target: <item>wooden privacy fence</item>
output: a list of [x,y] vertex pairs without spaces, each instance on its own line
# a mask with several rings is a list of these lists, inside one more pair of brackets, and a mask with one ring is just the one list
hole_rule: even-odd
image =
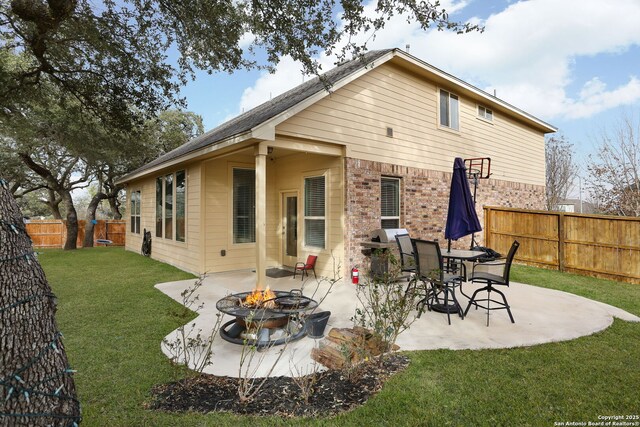
[[[30,220],[26,225],[27,232],[31,238],[35,248],[62,248],[66,240],[66,221],[60,220]],[[94,246],[95,240],[100,239],[112,240],[114,246],[125,246],[126,225],[126,221],[122,220],[98,220],[94,227]],[[85,232],[85,220],[78,220],[78,229],[77,246],[82,248]]]
[[496,207],[485,207],[485,245],[506,255],[513,240],[518,240],[521,245],[515,259],[530,265],[555,269],[586,275],[640,284],[640,217],[621,217],[572,213],[515,209]]

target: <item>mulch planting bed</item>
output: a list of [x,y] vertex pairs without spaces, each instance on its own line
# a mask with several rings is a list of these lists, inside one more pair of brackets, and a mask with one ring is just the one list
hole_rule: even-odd
[[[353,409],[365,403],[369,397],[379,391],[390,376],[405,369],[410,362],[406,356],[395,354],[381,360],[376,360],[360,364],[349,371],[343,370],[331,370],[316,374],[316,382],[306,403],[300,388],[291,377],[269,377],[256,396],[250,402],[240,403],[238,396],[238,378],[216,376],[204,374],[176,382],[155,386],[152,390],[152,399],[147,405],[148,409],[176,412],[191,411],[206,413],[214,411],[223,411],[246,415],[274,415],[290,417],[309,416],[329,416]],[[310,380],[310,376],[302,377]]]

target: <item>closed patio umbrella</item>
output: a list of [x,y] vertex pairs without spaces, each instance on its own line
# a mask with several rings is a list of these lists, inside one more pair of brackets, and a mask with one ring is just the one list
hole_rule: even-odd
[[455,158],[451,186],[448,211],[445,232],[445,236],[448,240],[449,251],[451,245],[451,241],[482,230],[475,208],[475,204],[472,197],[466,174],[466,170],[464,162],[461,158]]

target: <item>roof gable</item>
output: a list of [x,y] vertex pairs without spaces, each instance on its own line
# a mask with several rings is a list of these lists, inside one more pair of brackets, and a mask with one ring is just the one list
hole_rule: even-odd
[[286,118],[285,113],[296,113],[296,108],[304,104],[308,105],[329,94],[332,87],[338,87],[349,82],[359,75],[390,60],[397,61],[416,68],[428,78],[447,82],[463,89],[474,96],[501,107],[548,133],[556,131],[554,127],[503,101],[429,64],[398,49],[387,49],[367,52],[362,56],[340,64],[319,77],[310,80],[224,123],[196,138],[146,164],[123,177],[118,182],[124,182],[147,173],[162,166],[209,147],[213,147],[231,139],[247,133],[267,123],[277,124]]
[[179,147],[140,167],[121,179],[122,182],[135,175],[208,146],[216,145],[229,138],[246,132],[285,112],[300,103],[318,93],[325,92],[343,79],[364,68],[372,62],[393,51],[393,49],[369,51],[361,57],[345,62],[330,70],[321,76],[312,79],[242,114],[191,140]]

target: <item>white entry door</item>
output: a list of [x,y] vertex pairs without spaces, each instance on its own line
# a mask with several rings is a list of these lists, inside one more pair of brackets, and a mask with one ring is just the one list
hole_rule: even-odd
[[297,261],[298,233],[298,197],[297,193],[283,193],[281,211],[283,214],[282,222],[283,232],[283,263],[284,265],[293,267]]

